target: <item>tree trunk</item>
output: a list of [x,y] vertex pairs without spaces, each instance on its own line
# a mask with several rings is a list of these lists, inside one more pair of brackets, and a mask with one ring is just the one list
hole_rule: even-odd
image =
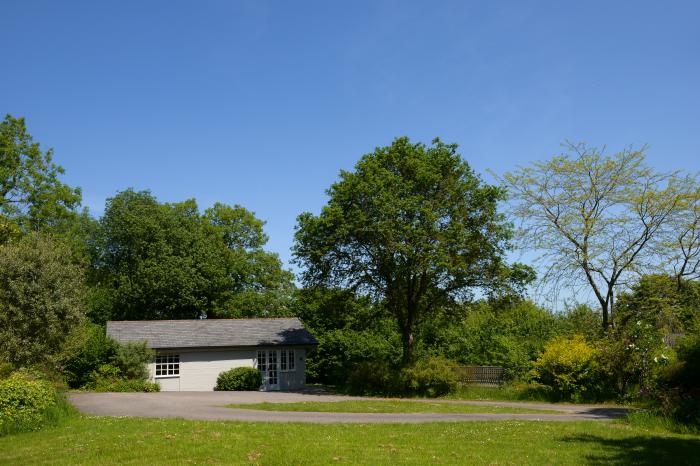
[[412,358],[414,342],[414,338],[413,329],[406,325],[403,329],[402,333],[403,347],[402,361],[405,366],[410,362]]
[[414,344],[414,331],[416,316],[416,304],[409,298],[407,306],[406,319],[403,324],[402,333],[403,346],[402,363],[405,365],[411,362],[413,354]]
[[601,303],[602,315],[602,324],[603,330],[607,330],[609,325],[608,320],[608,312],[607,303],[603,304],[604,303]]

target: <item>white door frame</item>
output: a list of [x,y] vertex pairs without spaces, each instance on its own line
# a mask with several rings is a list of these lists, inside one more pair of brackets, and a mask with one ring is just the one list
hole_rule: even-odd
[[262,384],[261,388],[264,390],[279,390],[280,388],[279,380],[280,374],[280,359],[279,350],[275,349],[260,349],[257,351],[256,364],[257,368],[260,370],[262,378]]

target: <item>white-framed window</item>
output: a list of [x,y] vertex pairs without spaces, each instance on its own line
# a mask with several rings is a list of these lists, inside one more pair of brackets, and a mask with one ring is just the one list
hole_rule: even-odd
[[280,359],[281,365],[280,370],[283,372],[288,372],[295,371],[295,355],[293,349],[281,349],[280,352]]
[[155,377],[179,376],[180,364],[179,354],[161,354],[156,356],[155,361]]
[[266,353],[268,353],[264,350],[258,350],[257,353],[257,357],[256,364],[258,369],[262,372],[268,371],[267,370],[266,357]]

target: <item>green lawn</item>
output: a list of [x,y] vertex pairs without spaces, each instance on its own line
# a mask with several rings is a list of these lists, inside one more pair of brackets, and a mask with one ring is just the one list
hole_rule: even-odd
[[480,406],[460,404],[423,402],[413,401],[355,401],[321,402],[271,403],[241,404],[226,405],[231,408],[250,409],[270,411],[291,411],[324,412],[367,413],[539,413],[556,414],[562,411],[522,408],[518,407],[514,408],[489,406]]
[[316,464],[520,464],[639,464],[644,465],[667,464],[697,464],[700,460],[700,436],[665,433],[621,423],[591,422],[564,423],[560,422],[509,421],[418,424],[324,425],[226,422],[94,417],[79,417],[60,427],[0,438],[0,464],[55,464],[59,465],[98,464],[262,464],[271,465]]

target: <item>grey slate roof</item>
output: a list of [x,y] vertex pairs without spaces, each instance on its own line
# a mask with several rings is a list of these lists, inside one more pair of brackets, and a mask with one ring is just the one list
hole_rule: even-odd
[[317,341],[304,327],[298,318],[266,318],[261,319],[220,319],[186,320],[128,321],[108,321],[106,334],[121,343],[140,341],[147,341],[148,346],[155,349],[166,348],[193,348],[236,347],[317,345]]

